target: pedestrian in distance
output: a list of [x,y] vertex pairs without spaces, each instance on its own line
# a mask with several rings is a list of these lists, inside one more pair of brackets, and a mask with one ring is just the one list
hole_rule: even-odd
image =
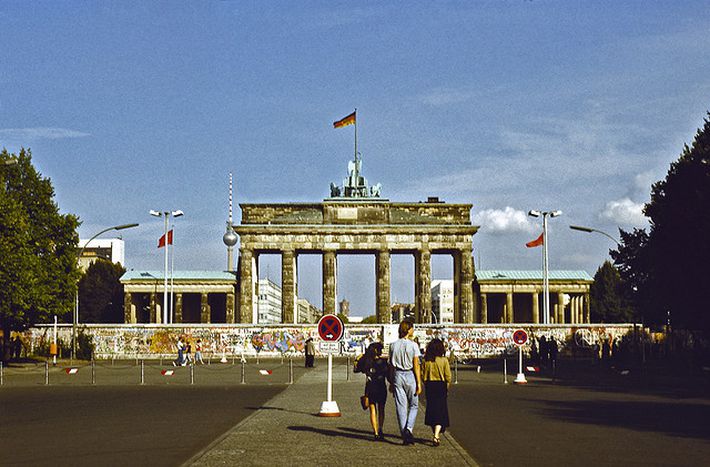
[[193,362],[192,355],[192,346],[191,344],[188,340],[186,345],[185,352],[185,359],[183,363],[183,366],[194,363]]
[[449,420],[447,398],[452,379],[449,361],[445,356],[446,350],[442,340],[435,338],[429,342],[426,348],[422,373],[426,402],[425,425],[431,427],[433,435],[432,440],[433,446],[440,446],[440,433],[444,433],[449,425]]
[[202,346],[201,339],[196,340],[195,353],[195,364],[204,364],[204,362],[202,356]]
[[374,342],[369,345],[364,354],[358,361],[355,371],[366,375],[365,391],[364,391],[369,411],[371,425],[373,429],[374,437],[375,441],[384,440],[383,428],[385,416],[385,406],[387,399],[387,388],[386,383],[389,373],[389,368],[387,359],[383,357],[383,344],[379,342]]
[[418,397],[422,390],[421,382],[420,361],[421,353],[416,343],[412,340],[414,332],[414,324],[411,319],[407,318],[400,323],[398,333],[399,339],[390,345],[389,360],[389,371],[390,389],[393,393],[395,401],[396,411],[399,426],[404,445],[414,445],[413,430],[418,409]]
[[173,361],[173,366],[182,366],[183,364],[183,360],[184,344],[182,339],[182,335],[178,339],[176,346],[177,350],[177,355],[178,353],[176,360]]
[[315,350],[315,345],[312,338],[310,337],[306,340],[305,347],[305,368],[314,368]]

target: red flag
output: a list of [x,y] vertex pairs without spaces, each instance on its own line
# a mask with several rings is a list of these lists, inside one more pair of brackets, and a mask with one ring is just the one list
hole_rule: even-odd
[[526,247],[530,248],[539,246],[544,244],[544,238],[542,232],[539,237],[536,239],[527,243],[526,242]]
[[[168,242],[169,246],[173,244],[173,231],[172,229],[167,233]],[[158,248],[161,248],[165,246],[165,235],[164,235],[160,237],[158,244]]]

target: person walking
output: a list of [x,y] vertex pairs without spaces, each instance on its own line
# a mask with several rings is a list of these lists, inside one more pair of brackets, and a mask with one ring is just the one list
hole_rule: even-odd
[[389,370],[387,359],[383,358],[383,344],[379,342],[374,342],[368,346],[363,356],[358,361],[356,371],[357,372],[366,374],[365,394],[368,404],[371,426],[372,426],[375,440],[384,440],[383,428],[385,415],[384,411],[387,398],[387,394],[386,379],[388,378]]
[[178,355],[176,360],[174,361],[173,362],[173,366],[182,366],[183,362],[183,358],[184,344],[182,340],[182,336],[181,335],[178,339],[176,346]]
[[185,349],[185,355],[184,353],[185,358],[183,364],[183,366],[194,363],[193,362],[192,355],[192,346],[191,344],[188,340]]
[[414,331],[414,324],[412,320],[407,318],[400,323],[398,333],[399,339],[390,345],[389,362],[390,389],[394,396],[398,422],[404,445],[414,445],[413,430],[418,409],[418,397],[422,390],[421,384],[420,361],[420,349],[412,339]]
[[201,339],[196,340],[195,353],[195,364],[204,364],[204,362],[202,356],[202,346]]
[[311,368],[314,366],[315,350],[315,345],[312,338],[310,337],[306,340],[305,347],[305,368]]
[[425,425],[431,427],[433,435],[432,440],[433,446],[440,446],[440,433],[445,432],[449,424],[447,397],[452,378],[449,361],[445,356],[445,347],[442,340],[435,338],[429,342],[426,348],[422,373],[426,402]]

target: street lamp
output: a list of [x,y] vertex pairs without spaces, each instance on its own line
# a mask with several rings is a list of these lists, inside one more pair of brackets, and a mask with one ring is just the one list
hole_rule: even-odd
[[179,217],[184,215],[183,210],[167,211],[160,211],[150,210],[149,212],[152,216],[164,218],[164,236],[165,240],[164,281],[163,308],[163,324],[167,324],[169,320],[169,316],[167,304],[168,304],[168,244],[168,229],[169,217]]
[[621,246],[618,240],[617,241],[614,237],[607,233],[597,229],[591,228],[590,227],[570,225],[570,229],[579,231],[589,233],[595,232],[604,235],[613,241],[619,246]]
[[529,210],[528,215],[535,218],[542,216],[543,220],[543,287],[544,291],[543,296],[543,324],[550,324],[549,276],[548,255],[547,221],[547,217],[556,217],[562,214],[562,212],[558,210],[554,211],[545,211]]
[[[75,358],[76,354],[76,333],[79,320],[79,309],[78,284],[75,296],[75,301],[73,321],[72,332],[72,358]],[[99,232],[89,239],[79,251],[77,259],[79,261],[90,242],[102,234],[112,230],[122,230],[139,226],[138,222],[130,224],[126,224],[110,227]]]

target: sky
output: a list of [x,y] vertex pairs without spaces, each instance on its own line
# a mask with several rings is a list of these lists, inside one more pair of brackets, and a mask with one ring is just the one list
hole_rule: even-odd
[[[140,227],[123,231],[127,269],[163,269],[163,255],[156,242],[163,232],[163,220],[149,216],[149,210],[184,210],[185,216],[175,219],[175,269],[218,270],[226,268],[226,250],[222,242],[228,211],[228,179],[233,172],[236,203],[319,202],[329,196],[329,182],[341,184],[353,153],[353,126],[334,130],[331,123],[358,109],[358,145],[367,181],[382,184],[382,196],[395,202],[415,202],[434,195],[447,202],[472,204],[472,221],[481,227],[473,239],[476,269],[541,269],[541,249],[523,246],[541,233],[541,220],[526,216],[529,209],[564,212],[549,222],[550,269],[597,271],[615,244],[605,236],[569,230],[569,224],[589,226],[618,237],[618,230],[649,226],[641,211],[653,182],[664,178],[669,166],[692,140],[710,109],[710,11],[705,1],[556,1],[534,0],[451,1],[226,1],[192,2],[70,1],[4,1],[0,3],[0,146],[11,152],[30,147],[36,168],[53,182],[60,211],[79,216],[81,239],[114,225],[137,222]],[[374,314],[374,257],[349,255],[338,262],[338,299],[349,299],[354,316]],[[320,259],[311,255],[299,259],[299,294],[321,306]],[[392,300],[413,302],[413,258],[393,256]],[[280,259],[263,256],[259,274],[280,283]],[[452,259],[434,256],[433,279],[452,278]]]

